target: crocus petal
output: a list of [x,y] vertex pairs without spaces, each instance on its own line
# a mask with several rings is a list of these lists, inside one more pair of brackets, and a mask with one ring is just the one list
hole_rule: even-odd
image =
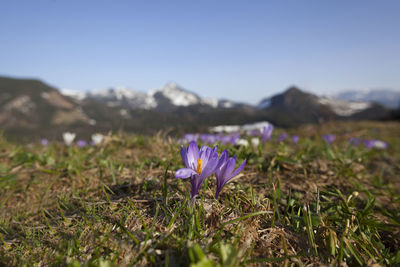
[[227,151],[225,149],[221,154],[221,156],[220,156],[218,164],[216,168],[218,169],[216,170],[219,170],[221,166],[225,163],[228,158],[228,156],[229,156]]
[[189,165],[188,167],[195,169],[197,165],[197,161],[199,157],[199,150],[197,145],[195,141],[192,141],[189,145],[187,151],[187,160]]
[[182,168],[178,170],[175,173],[175,177],[180,179],[184,179],[196,174],[197,173],[193,170],[189,168]]
[[204,146],[200,149],[199,156],[199,157],[202,161],[203,166],[207,165],[207,163],[212,152],[211,148],[207,147],[209,146]]
[[272,132],[274,128],[272,124],[270,124],[266,127],[263,127],[261,134],[261,137],[263,145],[264,145],[267,140],[271,138]]
[[233,178],[239,174],[242,170],[246,164],[247,160],[246,158],[241,165],[232,173],[230,178],[229,179],[229,180]]
[[226,158],[225,157],[223,162],[221,158],[220,160],[217,167],[215,172],[217,177],[216,177],[217,179],[217,183],[218,181],[218,177],[221,177],[225,171],[226,167],[226,163],[228,159]]
[[236,159],[235,157],[226,161],[226,163],[221,167],[219,171],[216,172],[217,182],[217,188],[215,196],[215,198],[218,198],[220,192],[225,184],[230,180],[239,174],[240,172],[244,167],[246,163],[246,159],[232,174],[232,171],[235,165]]
[[180,154],[181,152],[181,157],[184,163],[187,168],[190,168],[190,166],[188,162],[187,152],[186,147],[185,149],[182,145],[181,149]]
[[[218,153],[216,152],[216,148],[212,149],[208,147],[205,147],[202,154],[201,152],[199,158],[202,159],[203,167],[201,174],[202,176],[207,177],[213,173],[215,172],[216,164],[218,164],[218,162],[215,164],[214,160],[218,160]],[[212,163],[209,161],[214,161]]]
[[219,162],[218,157],[218,155],[215,155],[208,160],[207,165],[204,166],[202,171],[200,175],[200,176],[204,177],[204,179],[213,174],[214,173]]
[[227,160],[226,164],[226,168],[224,172],[226,174],[223,176],[228,177],[232,174],[232,173],[234,169],[236,162],[236,157],[234,157]]
[[218,170],[220,171],[216,173],[216,179],[217,179],[216,183],[217,187],[216,191],[215,198],[218,198],[219,194],[223,187],[225,183],[224,181],[225,181],[228,174],[226,172],[227,162]]
[[322,137],[324,141],[325,141],[329,144],[333,143],[336,137],[335,135],[331,134],[326,134],[328,135],[323,135],[323,137]]
[[229,164],[228,164],[230,159],[227,158],[223,165],[216,170],[216,175],[217,191],[219,192],[222,188],[226,179],[230,174],[226,170]]
[[287,135],[284,131],[283,133],[282,133],[278,136],[277,141],[280,142],[284,141],[286,139]]
[[235,166],[236,160],[236,158],[231,158],[226,161],[225,165],[221,168],[221,172],[220,173],[217,177],[217,188],[223,189],[222,188],[230,178]]

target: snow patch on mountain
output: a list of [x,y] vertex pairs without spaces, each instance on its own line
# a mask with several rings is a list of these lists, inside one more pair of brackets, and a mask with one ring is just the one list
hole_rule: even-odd
[[230,133],[239,132],[241,130],[241,126],[237,125],[220,125],[218,126],[214,126],[209,128],[210,133],[211,132],[218,133]]
[[264,127],[268,127],[273,124],[267,121],[259,121],[261,122],[247,123],[249,124],[239,125],[221,125],[210,127],[209,130],[210,132],[219,133],[226,133],[245,132],[249,132],[254,130],[258,130],[260,132]]
[[91,96],[101,98],[106,98],[118,100],[122,100],[124,98],[131,98],[135,96],[135,93],[131,90],[129,88],[123,87],[117,87],[115,88],[109,88],[96,91],[94,93],[90,93]]
[[156,107],[157,103],[154,97],[151,93],[146,93],[138,91],[133,90],[127,87],[121,86],[122,87],[110,88],[101,90],[89,93],[87,97],[92,98],[106,102],[107,105],[111,107],[124,106],[128,106],[132,108],[143,109],[151,109]]
[[[65,96],[67,96],[73,98],[77,100],[82,100],[86,98],[87,94],[86,92],[79,91],[72,89],[60,89],[60,93]],[[44,97],[43,95],[42,97]]]
[[118,100],[129,99],[139,98],[143,98],[147,96],[147,94],[142,92],[136,91],[124,86],[119,86],[119,87],[103,89],[103,90],[96,91],[92,93],[90,93],[91,96]]
[[218,106],[222,107],[223,108],[231,108],[236,107],[234,106],[238,104],[231,101],[224,99],[218,101]]
[[354,114],[362,111],[370,107],[371,107],[371,103],[365,102],[346,101],[342,100],[335,99],[328,97],[321,97],[317,100],[320,104],[329,106],[337,115],[342,116],[350,116]]
[[202,98],[201,100],[201,104],[209,105],[210,106],[214,108],[218,107],[218,103],[219,103],[218,99],[212,98]]
[[252,131],[257,130],[261,132],[264,127],[268,127],[273,124],[269,123],[271,122],[265,121],[260,121],[262,122],[257,122],[246,124],[242,126],[242,130],[248,132]]

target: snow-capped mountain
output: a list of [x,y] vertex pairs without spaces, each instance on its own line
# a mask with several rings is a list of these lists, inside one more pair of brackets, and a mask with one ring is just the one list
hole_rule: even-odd
[[133,109],[143,109],[147,110],[155,108],[158,105],[154,98],[151,94],[133,90],[129,88],[125,87],[116,87],[87,93],[85,99],[96,100],[101,102],[105,102],[109,107],[121,107]]
[[[169,100],[174,106],[188,106],[193,105],[204,104],[216,107],[216,106],[212,100],[210,101],[207,99],[203,99],[194,93],[188,91],[184,89],[178,85],[174,82],[169,82],[164,87],[157,90],[151,91],[152,95],[161,95],[165,98]],[[216,100],[216,104],[218,104]]]
[[400,91],[396,90],[384,89],[363,89],[361,90],[355,90],[343,91],[336,94],[332,97],[342,100],[351,101],[355,101],[374,102],[390,108],[400,108]]
[[215,98],[203,98],[196,94],[185,89],[174,82],[169,82],[164,87],[146,92],[142,92],[131,89],[127,87],[122,87],[110,88],[86,93],[70,90],[60,90],[63,94],[74,98],[78,100],[95,100],[105,103],[110,107],[122,107],[132,109],[143,109],[147,110],[156,109],[164,110],[179,107],[187,107],[195,105],[200,105],[213,108],[221,107],[228,108],[235,106],[237,104],[230,101],[214,99]]
[[218,107],[218,100],[210,98],[203,98],[196,94],[185,89],[174,82],[169,82],[164,87],[154,90],[152,90],[148,93],[155,98],[158,104],[156,108],[164,110],[176,107],[187,107],[196,105],[200,105],[207,106],[213,108]]

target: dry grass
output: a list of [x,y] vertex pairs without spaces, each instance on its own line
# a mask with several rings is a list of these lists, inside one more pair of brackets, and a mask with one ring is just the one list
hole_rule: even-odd
[[[213,177],[207,180],[192,211],[188,200],[189,181],[174,179],[174,171],[182,166],[179,151],[180,146],[161,134],[153,137],[110,135],[102,146],[81,149],[54,143],[47,147],[36,145],[19,146],[1,139],[0,147],[0,265],[69,265],[73,266],[184,265],[202,266],[273,265],[391,265],[400,264],[399,228],[400,224],[399,172],[400,166],[400,125],[396,123],[369,123],[333,123],[320,126],[308,126],[292,131],[302,138],[296,146],[288,142],[279,144],[272,140],[262,149],[220,146],[219,153],[226,147],[230,155],[237,154],[240,162],[246,157],[249,163],[241,174],[225,186],[218,200],[214,199],[215,182]],[[386,140],[389,144],[389,150],[366,149],[362,146],[350,147],[347,139],[352,136]],[[337,134],[337,139],[331,147],[321,140],[322,133]]]

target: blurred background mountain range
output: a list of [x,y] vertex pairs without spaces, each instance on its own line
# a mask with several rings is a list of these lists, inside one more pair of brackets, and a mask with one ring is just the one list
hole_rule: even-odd
[[172,82],[159,89],[141,92],[124,87],[119,87],[91,92],[82,92],[70,90],[59,90],[39,80],[0,77],[0,127],[9,138],[19,140],[29,140],[41,138],[60,139],[62,132],[71,131],[87,137],[95,132],[119,131],[153,134],[160,130],[173,134],[181,134],[185,132],[206,132],[210,126],[223,125],[233,125],[266,120],[280,127],[296,127],[304,124],[340,120],[386,120],[399,118],[400,92],[389,90],[377,90],[345,91],[333,96],[320,96],[306,92],[294,86],[272,96],[267,96],[254,105],[232,101],[228,99],[218,99],[204,98]]

